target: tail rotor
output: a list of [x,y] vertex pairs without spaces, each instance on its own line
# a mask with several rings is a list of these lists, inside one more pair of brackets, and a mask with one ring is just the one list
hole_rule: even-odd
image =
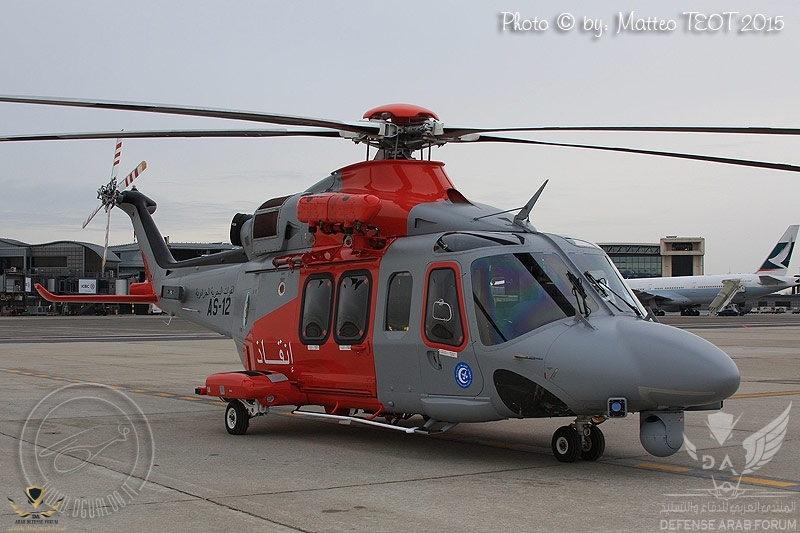
[[97,190],[97,197],[100,201],[100,205],[98,205],[84,222],[81,228],[85,228],[94,217],[101,209],[105,209],[107,216],[106,230],[101,270],[104,271],[107,255],[110,226],[110,213],[117,201],[121,192],[131,185],[136,178],[145,170],[147,166],[144,160],[120,182],[117,182],[117,173],[121,156],[122,140],[117,138],[114,159],[110,181]]

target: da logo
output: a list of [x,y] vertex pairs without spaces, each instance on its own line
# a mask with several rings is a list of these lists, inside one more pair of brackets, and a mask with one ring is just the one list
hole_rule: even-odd
[[26,488],[25,492],[28,500],[28,504],[32,506],[33,510],[29,511],[25,511],[10,498],[8,499],[12,508],[21,518],[35,520],[41,519],[42,517],[47,518],[56,513],[63,502],[63,498],[59,499],[49,510],[43,511],[38,509],[42,502],[47,491],[42,487],[31,486]]
[[[741,476],[756,471],[771,461],[780,449],[787,430],[789,415],[792,403],[777,417],[760,430],[745,438],[742,443],[745,454],[744,465],[741,471],[737,471],[733,461],[727,453],[719,463],[719,458],[709,454],[700,454],[697,447],[684,434],[684,440],[687,452],[694,461],[701,461],[703,470],[711,470],[716,469],[720,471],[729,470],[735,476]],[[735,419],[732,415],[720,412],[708,416],[706,424],[710,431],[710,435],[719,446],[723,445],[731,438],[733,430],[741,416]]]

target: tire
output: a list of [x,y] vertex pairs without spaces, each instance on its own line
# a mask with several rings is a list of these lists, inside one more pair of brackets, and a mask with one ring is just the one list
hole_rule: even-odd
[[225,413],[225,426],[228,433],[234,435],[241,435],[245,434],[249,426],[249,414],[243,404],[239,401],[233,400],[228,403]]
[[603,455],[605,448],[605,437],[601,430],[596,425],[590,426],[590,431],[589,435],[582,444],[582,447],[580,455],[583,460],[592,461],[596,461]]
[[575,461],[581,451],[581,440],[580,436],[575,428],[571,426],[562,426],[555,431],[551,442],[552,451],[558,461],[566,463],[570,463]]

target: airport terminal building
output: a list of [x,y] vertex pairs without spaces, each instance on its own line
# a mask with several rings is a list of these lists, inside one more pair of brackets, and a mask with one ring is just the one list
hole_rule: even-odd
[[659,243],[610,243],[598,244],[603,248],[626,279],[660,277],[704,275],[705,238],[699,237],[685,237],[669,236],[661,239]]
[[[7,238],[0,238],[0,315],[68,313],[80,312],[87,305],[55,306],[42,299],[35,290],[34,284],[39,283],[49,291],[58,294],[126,294],[130,283],[145,280],[145,271],[142,257],[137,243],[109,247],[103,269],[103,246],[79,241],[59,241],[43,244],[30,244]],[[188,259],[235,248],[232,244],[216,243],[176,243],[169,245],[174,257],[178,260]]]

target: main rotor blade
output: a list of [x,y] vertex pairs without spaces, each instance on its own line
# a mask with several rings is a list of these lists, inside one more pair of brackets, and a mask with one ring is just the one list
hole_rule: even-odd
[[105,132],[68,133],[17,135],[0,137],[0,142],[37,141],[56,140],[83,140],[117,138],[232,138],[298,136],[323,137],[340,137],[341,135],[338,131],[328,130],[287,130],[283,129],[271,130],[169,130]]
[[541,126],[543,127],[477,128],[444,128],[445,136],[457,139],[461,137],[492,132],[573,132],[589,131],[594,132],[652,132],[675,133],[709,133],[732,134],[765,135],[800,135],[800,128],[783,128],[755,126],[751,127],[712,127],[690,126],[567,126],[563,127],[557,126]]
[[640,154],[710,162],[734,165],[796,172],[800,172],[800,166],[782,163],[778,163],[732,158],[673,152],[667,152],[621,147],[616,147],[555,142],[488,136],[481,135],[478,139],[470,142],[494,142],[518,144],[526,144],[578,148]]
[[325,128],[362,134],[377,133],[379,126],[375,124],[350,124],[338,121],[286,115],[210,108],[199,108],[159,104],[110,101],[99,100],[95,101],[76,99],[0,95],[0,102],[17,103],[103,109],[123,111],[131,111],[188,116],[193,116],[285,125]]

